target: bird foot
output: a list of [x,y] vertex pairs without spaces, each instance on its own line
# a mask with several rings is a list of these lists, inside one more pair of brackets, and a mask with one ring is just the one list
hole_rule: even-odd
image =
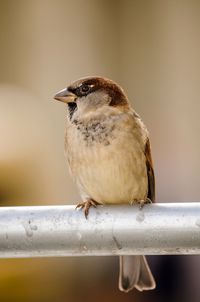
[[90,207],[92,207],[92,206],[96,208],[99,203],[91,199],[87,199],[86,201],[81,202],[77,204],[76,209],[80,208],[83,209],[85,216],[86,220],[87,219],[89,212]]
[[145,204],[151,204],[152,202],[148,197],[146,200],[142,200],[138,201],[140,202],[140,210],[142,210]]
[[139,204],[140,209],[142,209],[143,208],[145,204],[151,204],[152,202],[148,197],[146,200],[142,200],[134,199],[131,203],[131,205],[138,204]]

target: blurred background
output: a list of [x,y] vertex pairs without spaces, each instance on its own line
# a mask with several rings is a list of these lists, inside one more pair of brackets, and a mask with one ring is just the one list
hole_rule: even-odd
[[[53,100],[53,94],[78,78],[90,75],[98,75],[110,78],[121,84],[127,93],[135,109],[142,117],[150,132],[156,178],[157,202],[199,201],[200,192],[199,179],[200,161],[199,157],[200,141],[199,137],[200,123],[199,115],[200,109],[200,0],[170,0],[166,1],[154,0],[31,0],[0,0],[0,198],[1,206],[22,205],[71,204],[79,200],[78,193],[68,174],[64,153],[65,106]],[[200,258],[196,256],[168,256],[164,257],[151,257],[149,260],[157,282],[157,289],[151,292],[141,293],[133,291],[128,294],[120,293],[117,288],[118,276],[118,259],[114,257],[100,257],[0,260],[0,301],[31,301],[65,302],[92,301],[142,301],[199,301]]]

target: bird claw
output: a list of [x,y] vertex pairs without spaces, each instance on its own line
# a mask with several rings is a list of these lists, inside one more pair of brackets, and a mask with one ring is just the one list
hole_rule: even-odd
[[142,200],[134,199],[131,203],[131,205],[138,204],[139,204],[140,211],[144,206],[146,204],[151,204],[152,202],[148,197],[146,200]]
[[153,202],[148,198],[145,200],[141,200],[140,203],[140,210],[142,210],[145,204],[150,204]]
[[86,220],[87,219],[89,212],[90,207],[94,207],[96,208],[99,203],[98,203],[95,201],[91,199],[87,199],[86,201],[81,202],[77,204],[76,209],[83,209],[85,216]]

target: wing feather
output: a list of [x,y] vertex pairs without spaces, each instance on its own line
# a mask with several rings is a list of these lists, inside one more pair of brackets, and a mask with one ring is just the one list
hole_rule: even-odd
[[146,165],[147,169],[148,183],[148,192],[147,197],[153,202],[155,202],[155,178],[154,174],[153,163],[151,155],[151,151],[150,142],[148,138],[145,147]]

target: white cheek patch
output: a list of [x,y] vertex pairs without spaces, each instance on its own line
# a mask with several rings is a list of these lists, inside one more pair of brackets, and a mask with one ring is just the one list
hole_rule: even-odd
[[78,108],[77,113],[80,118],[84,118],[84,116],[101,108],[107,105],[109,105],[110,99],[109,95],[102,91],[96,91],[77,99],[76,103]]

